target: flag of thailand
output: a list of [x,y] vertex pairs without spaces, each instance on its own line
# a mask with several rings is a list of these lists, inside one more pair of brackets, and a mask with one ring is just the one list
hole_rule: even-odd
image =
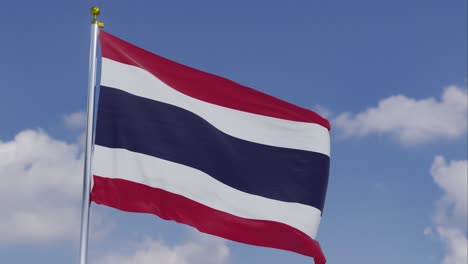
[[326,263],[318,243],[315,239],[323,210],[329,174],[330,150],[329,122],[315,113],[226,79],[185,66],[156,55],[100,30],[102,54],[102,69],[93,158],[93,186],[91,194],[92,201],[125,211],[155,214],[159,217],[192,226],[202,232],[244,243],[287,250],[314,257],[316,263]]

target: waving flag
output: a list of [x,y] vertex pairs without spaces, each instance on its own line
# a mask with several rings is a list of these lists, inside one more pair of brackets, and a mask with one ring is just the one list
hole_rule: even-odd
[[93,164],[94,185],[91,193],[92,201],[126,211],[148,213],[194,227],[202,232],[249,244],[287,250],[314,257],[316,263],[326,263],[319,245],[315,239],[324,205],[328,180],[330,155],[329,122],[315,113],[220,77],[185,66],[151,53],[101,30],[102,64],[101,86],[98,107]]

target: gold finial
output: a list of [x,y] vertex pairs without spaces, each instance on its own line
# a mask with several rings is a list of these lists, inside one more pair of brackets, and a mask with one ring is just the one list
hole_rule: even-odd
[[91,13],[94,17],[95,19],[100,13],[100,8],[96,6],[93,6],[91,9]]
[[104,26],[104,23],[97,20],[97,17],[100,13],[100,8],[96,6],[93,6],[90,11],[93,16],[93,21],[92,19],[91,24],[96,24],[101,28],[105,27]]

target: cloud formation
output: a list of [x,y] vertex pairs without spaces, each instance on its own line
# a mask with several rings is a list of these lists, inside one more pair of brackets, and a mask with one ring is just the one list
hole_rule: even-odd
[[334,127],[338,129],[344,136],[353,137],[359,137],[374,134],[386,134],[394,136],[403,143],[408,144],[415,144],[427,142],[439,139],[451,139],[459,137],[467,133],[467,123],[468,99],[466,87],[449,86],[444,89],[441,99],[429,98],[419,100],[400,95],[392,96],[379,101],[378,105],[356,114],[348,113],[343,113],[339,115],[333,121]]
[[228,263],[230,254],[229,249],[222,239],[198,235],[193,241],[189,241],[179,245],[173,246],[169,246],[163,242],[151,239],[147,239],[139,243],[134,246],[134,252],[126,255],[119,255],[114,252],[100,257],[93,263],[100,264],[151,264],[155,263],[176,264],[219,264]]
[[468,229],[467,224],[468,219],[467,215],[468,205],[468,161],[464,160],[447,162],[445,158],[441,156],[437,156],[434,160],[431,169],[431,174],[435,182],[443,191],[443,195],[436,205],[434,216],[435,230],[438,236],[443,243],[446,249],[446,253],[442,263],[445,264],[466,264],[468,261],[468,246],[467,233]]
[[71,129],[79,129],[81,130],[85,128],[86,126],[86,113],[84,112],[75,112],[64,116],[63,119],[65,126]]
[[12,141],[0,142],[0,190],[0,210],[0,243],[9,243],[60,240],[77,236],[80,216],[79,203],[81,194],[83,163],[82,155],[77,144],[71,144],[51,138],[43,130],[26,130],[17,134]]

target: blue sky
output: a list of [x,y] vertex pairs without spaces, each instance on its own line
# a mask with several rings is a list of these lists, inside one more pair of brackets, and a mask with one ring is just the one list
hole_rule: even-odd
[[[391,263],[466,264],[467,94],[467,2],[463,0],[443,1],[369,1],[237,1],[229,3],[212,1],[8,1],[2,4],[3,14],[0,18],[0,31],[4,34],[0,46],[0,168],[0,263],[77,263],[81,196],[83,112],[86,106],[90,16],[89,8],[96,4],[101,7],[105,30],[167,58],[225,77],[326,115],[332,121],[332,161],[328,196],[318,238],[330,263],[382,264]],[[126,213],[93,204],[90,249],[92,263],[167,263],[171,264],[232,263],[313,263],[310,258],[283,251],[248,246],[198,234],[191,228],[163,221],[154,216]]]

